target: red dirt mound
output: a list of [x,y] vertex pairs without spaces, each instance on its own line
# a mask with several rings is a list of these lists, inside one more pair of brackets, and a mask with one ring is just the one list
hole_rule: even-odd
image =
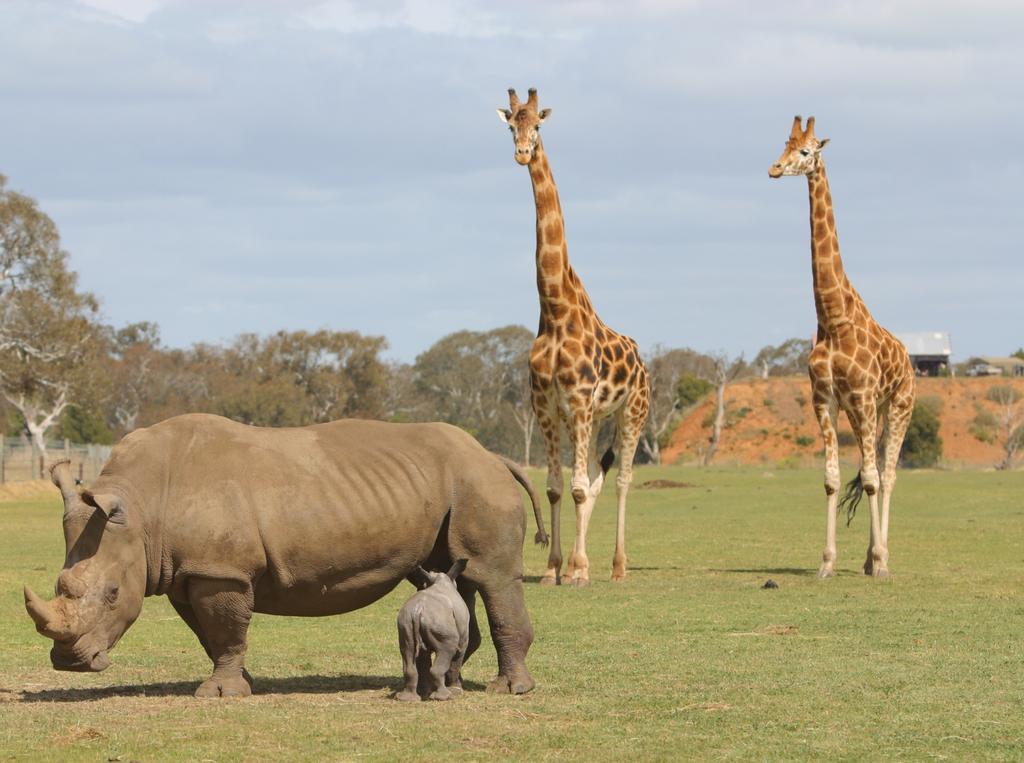
[[[808,466],[820,463],[823,449],[820,433],[810,403],[810,382],[805,376],[738,381],[726,389],[726,424],[722,432],[716,463],[785,466]],[[997,441],[987,443],[971,431],[980,412],[998,413],[999,406],[985,397],[992,387],[1012,386],[1024,396],[1024,379],[995,378],[919,378],[917,385],[918,400],[927,398],[939,411],[941,437],[943,441],[943,463],[950,465],[993,466],[1002,459],[1002,450]],[[714,396],[710,396],[685,414],[662,452],[663,463],[680,463],[699,460],[707,448],[714,408]],[[839,421],[841,458],[850,462],[859,462],[859,453],[845,415],[841,413]]]

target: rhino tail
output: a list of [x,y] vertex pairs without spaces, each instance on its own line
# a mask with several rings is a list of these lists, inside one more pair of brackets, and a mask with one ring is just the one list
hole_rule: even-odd
[[526,490],[532,504],[536,524],[538,529],[535,535],[535,543],[544,546],[548,546],[549,538],[544,526],[539,498],[531,481],[521,466],[517,463],[499,454],[495,454],[508,469],[516,481]]

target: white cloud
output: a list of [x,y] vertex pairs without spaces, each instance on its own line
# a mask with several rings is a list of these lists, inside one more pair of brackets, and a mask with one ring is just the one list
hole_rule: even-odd
[[465,37],[487,38],[506,31],[495,23],[495,16],[481,5],[464,0],[405,0],[387,5],[380,3],[361,3],[354,0],[327,0],[297,14],[297,20],[314,29],[331,30],[349,34],[364,33],[384,29],[407,29],[424,34],[435,34]]
[[101,12],[106,15],[120,20],[138,24],[144,23],[152,14],[165,4],[167,0],[78,0],[79,4]]

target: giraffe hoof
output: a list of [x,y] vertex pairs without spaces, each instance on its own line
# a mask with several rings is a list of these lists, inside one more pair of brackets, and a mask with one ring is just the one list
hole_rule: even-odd
[[830,566],[822,566],[817,573],[817,577],[820,579],[824,579],[832,577],[835,575],[834,569]]
[[887,579],[891,576],[887,568],[876,568],[871,573],[873,577],[880,579]]
[[557,577],[552,575],[545,575],[539,579],[538,584],[544,586],[555,586],[557,583]]
[[571,585],[578,588],[590,586],[590,582],[589,578],[576,577],[569,581]]
[[626,574],[623,570],[623,572],[613,572],[611,579],[614,582],[622,582],[626,580]]

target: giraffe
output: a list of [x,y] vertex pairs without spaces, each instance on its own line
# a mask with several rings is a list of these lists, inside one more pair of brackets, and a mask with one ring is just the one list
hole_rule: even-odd
[[[557,191],[539,133],[540,125],[550,116],[551,108],[539,109],[536,89],[530,89],[527,103],[521,103],[513,89],[508,90],[510,108],[496,110],[514,136],[516,163],[529,167],[536,208],[536,275],[540,304],[539,331],[529,356],[532,402],[546,444],[548,465],[547,494],[551,509],[552,533],[548,562],[540,584],[567,584],[582,586],[590,584],[586,537],[591,514],[613,458],[611,449],[598,461],[596,439],[602,420],[614,416],[620,464],[617,476],[617,525],[611,580],[620,581],[626,577],[625,514],[635,452],[650,406],[648,375],[635,341],[608,328],[597,315],[580,280],[568,260],[563,218]],[[576,512],[575,541],[563,575],[561,569],[560,509],[564,483],[561,469],[560,442],[562,424],[568,429],[573,455],[571,490]]]
[[823,436],[825,449],[826,543],[818,576],[824,578],[834,575],[836,555],[835,535],[840,482],[836,428],[838,407],[845,411],[860,446],[862,461],[859,475],[849,483],[843,499],[849,522],[863,491],[867,493],[871,515],[870,538],[864,568],[865,574],[888,578],[888,531],[890,506],[900,449],[912,414],[915,392],[914,372],[905,346],[876,322],[843,271],[830,192],[821,150],[829,140],[814,137],[814,117],[808,117],[805,130],[796,116],[782,156],[769,168],[769,176],[806,175],[809,189],[813,286],[817,319],[816,341],[808,360],[813,392],[813,408]]

